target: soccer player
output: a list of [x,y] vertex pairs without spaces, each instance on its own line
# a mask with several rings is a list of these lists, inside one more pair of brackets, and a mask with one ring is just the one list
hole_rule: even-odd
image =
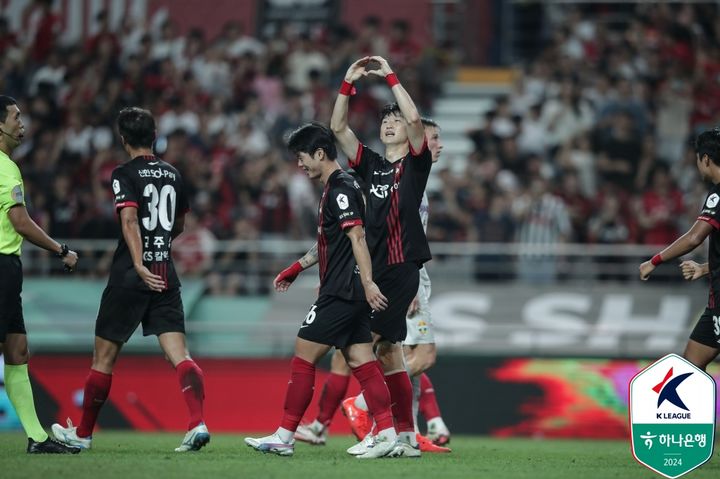
[[76,428],[68,418],[67,428],[55,423],[52,427],[54,436],[64,443],[86,449],[91,448],[92,434],[98,415],[110,392],[114,364],[124,343],[128,340],[141,322],[144,335],[157,335],[160,346],[176,371],[182,393],[190,414],[188,431],[176,452],[199,450],[211,440],[203,418],[204,382],[202,371],[190,357],[186,344],[184,330],[184,315],[179,282],[171,257],[171,241],[183,232],[185,214],[188,210],[188,200],[181,176],[174,167],[153,156],[152,147],[156,134],[155,120],[149,111],[138,108],[124,108],[118,115],[117,126],[122,144],[131,160],[113,170],[112,183],[116,209],[119,213],[122,232],[112,263],[108,284],[102,296],[95,329],[95,345],[92,365],[84,387],[82,420]]
[[702,132],[697,138],[695,144],[697,167],[703,179],[710,181],[712,185],[697,220],[687,232],[649,260],[642,263],[639,268],[641,280],[647,280],[654,269],[660,264],[680,257],[692,251],[703,243],[709,235],[709,264],[701,265],[691,261],[680,263],[685,279],[696,279],[710,273],[710,284],[709,299],[706,309],[691,334],[682,356],[704,371],[708,364],[715,359],[720,351],[720,329],[716,320],[720,313],[720,306],[717,301],[720,296],[720,128]]
[[35,409],[33,394],[28,374],[28,344],[22,309],[21,293],[23,276],[20,256],[23,239],[57,255],[70,272],[77,265],[78,254],[50,238],[31,218],[26,210],[23,180],[18,166],[11,160],[11,155],[24,139],[25,129],[16,100],[8,96],[0,95],[0,335],[0,353],[5,354],[4,377],[7,394],[28,437],[27,453],[35,454],[48,453],[79,453],[80,449],[61,444],[50,438],[40,424]]
[[[419,269],[431,256],[419,212],[432,161],[420,115],[414,103],[385,59],[379,56],[363,57],[352,64],[347,71],[332,113],[331,127],[343,152],[350,158],[350,165],[364,181],[367,204],[367,236],[373,263],[375,281],[387,296],[389,305],[384,311],[373,311],[371,322],[378,355],[393,402],[393,413],[398,428],[399,443],[405,450],[404,457],[418,457],[420,453],[415,432],[412,404],[412,386],[404,365],[402,342],[407,336],[406,313],[419,288]],[[385,147],[384,156],[361,144],[348,124],[348,108],[354,82],[369,74],[384,77],[397,102],[385,106],[381,114],[380,138]]]
[[[413,413],[416,421],[418,403],[427,421],[430,439],[437,441],[439,447],[449,442],[449,431],[442,420],[432,384],[424,372],[435,364],[436,350],[429,309],[429,299],[431,284],[426,270],[423,266],[420,270],[420,286],[416,297],[411,304],[407,317],[408,334],[405,340],[404,352],[408,371],[412,378],[413,388]],[[350,372],[341,355],[336,352],[332,360],[331,371],[324,385],[320,399],[318,416],[312,423],[299,425],[295,438],[315,445],[323,445],[326,441],[328,428],[335,412],[342,401],[344,414],[350,419],[353,430],[359,439],[363,440],[372,427],[371,420],[368,416],[366,403],[362,394],[342,400],[347,390]],[[434,120],[421,118],[433,163],[438,162],[443,146],[440,139],[440,128]],[[428,442],[428,438],[418,437],[420,448],[422,452],[449,452],[448,448],[439,448]],[[419,211],[424,229],[427,228],[429,205],[425,192]]]
[[370,327],[370,308],[379,311],[385,310],[389,303],[373,280],[372,264],[365,239],[363,199],[359,185],[351,176],[342,170],[336,160],[337,153],[333,136],[329,129],[317,123],[309,123],[292,133],[288,142],[288,149],[295,154],[299,165],[311,179],[317,179],[325,186],[319,204],[317,245],[306,255],[275,278],[274,286],[277,291],[285,292],[300,272],[318,259],[320,272],[320,285],[318,297],[300,327],[295,345],[295,355],[291,362],[291,376],[285,398],[284,413],[280,427],[272,435],[260,438],[245,438],[246,444],[261,452],[289,456],[294,454],[294,433],[312,398],[315,379],[315,364],[334,346],[340,350],[366,393],[368,405],[378,425],[378,441],[360,458],[372,458],[404,455],[404,449],[399,446],[393,422],[389,392],[373,354]]

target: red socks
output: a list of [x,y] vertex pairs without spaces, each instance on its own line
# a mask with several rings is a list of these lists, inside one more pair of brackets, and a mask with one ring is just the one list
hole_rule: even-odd
[[392,408],[392,412],[396,420],[398,433],[407,432],[414,432],[414,420],[412,412],[412,395],[413,397],[412,386],[409,377],[406,371],[401,371],[384,377],[393,402]]
[[77,428],[77,435],[82,438],[90,437],[96,423],[99,412],[107,398],[111,387],[112,379],[112,375],[90,369],[84,386],[83,407],[83,411],[80,424]]
[[319,402],[319,412],[316,420],[327,427],[330,423],[343,398],[344,398],[348,388],[350,377],[333,373],[330,373],[324,385]]
[[291,360],[291,376],[286,393],[284,408],[284,414],[281,423],[281,427],[290,431],[296,431],[297,427],[312,399],[314,389],[315,375],[315,365],[296,356]]
[[383,376],[379,373],[375,360],[364,364],[352,370],[354,375],[359,382],[363,391],[363,395],[368,406],[369,411],[376,423],[379,431],[394,428],[393,417],[393,413],[391,409],[391,400],[389,391]]
[[188,426],[189,431],[203,422],[204,379],[204,376],[202,371],[193,360],[189,359],[181,362],[176,365],[176,371],[182,392],[189,411],[190,419]]
[[438,405],[433,385],[426,373],[423,373],[420,378],[421,380],[421,393],[419,399],[419,409],[426,421],[436,418],[441,416],[439,405]]

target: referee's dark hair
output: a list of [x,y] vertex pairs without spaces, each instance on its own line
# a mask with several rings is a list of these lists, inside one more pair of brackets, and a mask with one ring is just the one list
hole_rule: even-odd
[[703,131],[696,139],[695,146],[696,152],[701,159],[706,154],[714,164],[720,166],[720,128],[713,128],[715,129]]
[[4,95],[0,95],[0,122],[5,123],[7,116],[7,107],[12,105],[16,105],[17,101],[13,98],[9,96]]
[[119,133],[127,144],[134,148],[151,148],[156,137],[156,128],[155,121],[151,113],[147,110],[136,107],[129,107],[120,111],[117,118],[117,125]]
[[328,159],[335,160],[337,156],[337,150],[335,144],[335,138],[331,130],[323,124],[316,122],[311,122],[300,127],[291,133],[287,142],[287,146],[290,151],[296,154],[301,152],[311,155],[318,149],[323,149]]

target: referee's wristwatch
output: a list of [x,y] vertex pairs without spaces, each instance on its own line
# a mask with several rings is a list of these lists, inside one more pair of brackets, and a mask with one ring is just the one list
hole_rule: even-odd
[[65,243],[61,244],[61,251],[58,253],[56,253],[57,257],[62,258],[66,257],[68,255],[69,251],[69,247]]

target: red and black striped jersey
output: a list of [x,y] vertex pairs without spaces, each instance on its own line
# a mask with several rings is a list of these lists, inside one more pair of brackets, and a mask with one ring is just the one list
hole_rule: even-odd
[[346,235],[345,230],[354,226],[364,226],[364,204],[360,187],[353,177],[339,168],[329,176],[319,203],[318,220],[318,254],[320,274],[320,295],[336,296],[346,300],[366,300],[350,239]]
[[709,308],[716,308],[720,307],[720,185],[714,184],[710,190],[706,198],[699,216],[697,219],[708,223],[713,227],[708,244],[709,251],[708,252],[710,287],[708,305]]
[[[176,218],[186,213],[189,209],[188,200],[182,179],[179,173],[174,167],[154,156],[139,156],[116,168],[112,174],[112,186],[116,211],[119,213],[122,208],[131,207],[137,208],[143,255],[143,263],[150,271],[163,277],[169,289],[181,286],[171,256],[172,233]],[[121,233],[112,263],[108,285],[134,289],[149,290],[134,269],[132,258],[125,239]]]
[[350,161],[350,165],[363,180],[367,204],[366,227],[367,242],[373,261],[373,274],[391,265],[409,262],[421,265],[432,258],[419,212],[432,163],[432,159],[426,140],[418,153],[411,150],[406,156],[393,163],[364,145],[360,144],[355,158]]

